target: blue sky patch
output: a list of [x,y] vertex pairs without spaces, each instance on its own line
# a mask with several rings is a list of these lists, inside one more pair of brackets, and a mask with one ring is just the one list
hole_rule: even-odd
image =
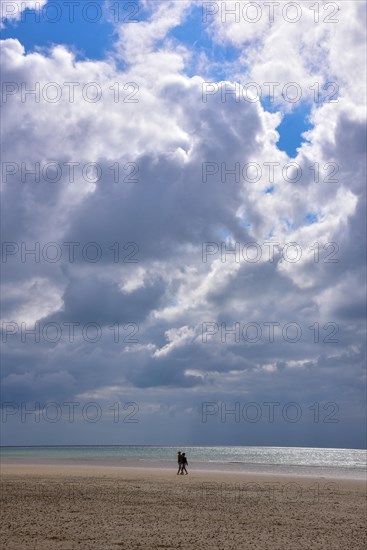
[[317,223],[318,221],[318,216],[316,213],[310,212],[312,213],[307,213],[307,216],[306,214],[305,219],[306,223],[311,224]]
[[284,115],[281,123],[277,128],[278,133],[280,134],[280,138],[277,144],[278,149],[287,153],[290,158],[295,158],[297,155],[297,149],[306,141],[302,136],[303,133],[309,130],[313,127],[309,120],[309,116],[311,112],[311,105],[307,104],[303,104],[292,112]]
[[[63,44],[76,53],[76,60],[91,59],[102,60],[112,48],[117,35],[115,31],[115,21],[127,22],[125,24],[135,24],[129,21],[139,17],[139,11],[135,16],[132,9],[128,7],[129,2],[115,2],[112,6],[106,3],[91,2],[87,3],[81,2],[72,9],[69,3],[61,4],[53,2],[46,4],[42,10],[26,9],[18,21],[6,20],[5,27],[1,33],[3,39],[10,38],[16,38],[24,45],[27,54],[40,48],[48,48],[55,44]],[[137,2],[135,7],[139,8]]]
[[202,22],[202,6],[194,6],[182,24],[172,29],[168,36],[175,39],[179,42],[184,45],[192,52],[194,60],[193,66],[187,70],[188,76],[193,76],[198,73],[195,70],[195,58],[204,53],[208,60],[208,76],[215,81],[227,80],[228,76],[227,66],[239,58],[239,50],[231,45],[219,45],[214,43]]

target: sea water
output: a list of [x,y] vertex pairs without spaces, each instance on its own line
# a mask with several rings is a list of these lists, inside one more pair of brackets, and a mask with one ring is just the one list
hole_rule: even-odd
[[129,446],[46,446],[24,447],[0,447],[0,457],[3,463],[28,463],[87,464],[116,466],[176,468],[178,450],[186,453],[190,469],[259,473],[285,474],[365,479],[367,470],[367,450],[353,449],[309,448],[293,447],[229,446],[145,446],[131,445]]

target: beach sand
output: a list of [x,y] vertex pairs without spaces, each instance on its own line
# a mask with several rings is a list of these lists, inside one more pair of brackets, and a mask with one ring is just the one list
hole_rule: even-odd
[[175,470],[108,467],[100,466],[21,465],[2,465],[1,516],[1,548],[5,550],[74,550],[142,550],[165,549],[206,550],[304,550],[308,549],[339,550],[361,550],[366,548],[366,522],[367,506],[364,482],[339,479],[192,471],[186,476],[177,476]]

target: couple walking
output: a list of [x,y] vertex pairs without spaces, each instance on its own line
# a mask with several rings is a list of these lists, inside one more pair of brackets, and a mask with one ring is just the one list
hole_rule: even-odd
[[184,472],[186,476],[188,473],[186,467],[188,464],[188,462],[185,453],[181,453],[179,450],[178,455],[178,470],[177,475],[184,475]]

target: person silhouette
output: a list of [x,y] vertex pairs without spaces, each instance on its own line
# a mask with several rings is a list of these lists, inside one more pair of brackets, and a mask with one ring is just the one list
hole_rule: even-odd
[[182,453],[181,458],[182,462],[181,471],[181,475],[184,475],[184,471],[186,476],[188,473],[186,467],[188,464],[187,458],[185,453]]

